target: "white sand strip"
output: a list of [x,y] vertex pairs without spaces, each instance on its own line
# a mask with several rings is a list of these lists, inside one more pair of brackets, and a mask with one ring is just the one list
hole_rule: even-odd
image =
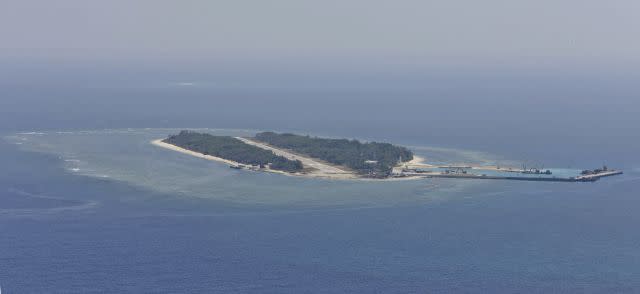
[[281,149],[259,142],[250,139],[239,137],[234,137],[247,144],[255,146],[263,149],[272,151],[275,154],[291,160],[300,160],[304,167],[310,167],[315,169],[308,173],[310,175],[321,175],[325,177],[348,178],[359,178],[354,172],[321,162],[312,158],[303,156]]
[[239,165],[240,163],[222,158],[204,154],[196,152],[186,149],[170,144],[166,143],[162,141],[163,139],[152,140],[152,144],[157,146],[175,151],[193,156],[209,160],[221,162],[230,165]]
[[[200,158],[219,162],[224,163],[231,166],[232,165],[238,166],[239,165],[244,166],[248,165],[234,161],[214,156],[204,154],[196,152],[173,145],[162,141],[164,139],[158,139],[150,142],[154,145],[164,148]],[[261,171],[275,173],[292,176],[300,176],[300,173],[290,173],[279,170],[275,170],[267,168],[264,168],[257,171]]]

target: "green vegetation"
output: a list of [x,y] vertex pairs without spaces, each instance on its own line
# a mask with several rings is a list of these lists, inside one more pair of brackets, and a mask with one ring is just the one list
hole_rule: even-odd
[[342,165],[350,168],[362,175],[373,177],[388,177],[393,167],[400,162],[405,162],[413,159],[413,153],[405,147],[396,146],[388,143],[379,143],[375,142],[363,143],[356,140],[338,139],[330,139],[296,135],[294,134],[279,134],[272,132],[264,132],[256,135],[255,139],[277,147],[284,148],[338,165]]
[[226,159],[249,165],[258,165],[262,167],[269,165],[271,169],[289,172],[294,172],[301,171],[303,167],[302,163],[298,160],[293,161],[281,156],[275,155],[272,151],[249,145],[235,138],[228,136],[215,136],[208,134],[192,132],[183,130],[177,135],[173,135],[162,141],[163,142],[193,151]]

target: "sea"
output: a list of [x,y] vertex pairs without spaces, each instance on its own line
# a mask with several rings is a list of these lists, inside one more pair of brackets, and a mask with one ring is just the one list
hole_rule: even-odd
[[[640,92],[634,79],[600,75],[509,74],[499,75],[432,75],[412,80],[420,83],[383,87],[384,79],[368,88],[366,81],[354,86],[313,84],[276,86],[223,84],[169,75],[149,75],[143,82],[98,75],[36,82],[3,82],[0,100],[0,285],[2,293],[565,293],[640,293],[640,112]],[[262,130],[388,142],[410,147],[416,153],[435,163],[464,163],[582,170],[606,166],[624,171],[624,175],[606,178],[594,183],[573,183],[438,179],[387,181],[322,180],[236,170],[216,162],[208,161],[153,146],[149,142],[186,129],[229,135],[251,135]]]

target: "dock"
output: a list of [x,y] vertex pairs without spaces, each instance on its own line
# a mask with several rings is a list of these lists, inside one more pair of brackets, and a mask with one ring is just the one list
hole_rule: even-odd
[[417,176],[427,178],[445,178],[468,179],[493,180],[506,180],[529,181],[561,182],[594,182],[602,178],[623,174],[623,172],[618,170],[608,170],[590,174],[580,175],[573,177],[539,176],[511,176],[491,175],[467,173],[454,173],[427,171],[413,170],[403,172],[397,176],[403,177],[410,176]]
[[615,170],[611,170],[609,171],[605,171],[598,173],[590,174],[586,175],[582,175],[575,177],[576,181],[595,181],[601,178],[606,177],[618,175],[620,175],[624,173],[621,171]]

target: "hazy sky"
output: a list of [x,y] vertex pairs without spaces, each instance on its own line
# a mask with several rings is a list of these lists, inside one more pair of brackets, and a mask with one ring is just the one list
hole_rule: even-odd
[[640,60],[640,0],[539,0],[427,1],[324,0],[320,1],[286,0],[174,1],[144,0],[1,0],[0,5],[0,57],[5,60],[40,59],[65,60],[165,60],[169,61],[218,60],[265,60],[310,59],[323,61],[354,59],[373,63],[391,60],[408,63],[451,62],[534,62],[538,60],[597,63],[637,64]]

